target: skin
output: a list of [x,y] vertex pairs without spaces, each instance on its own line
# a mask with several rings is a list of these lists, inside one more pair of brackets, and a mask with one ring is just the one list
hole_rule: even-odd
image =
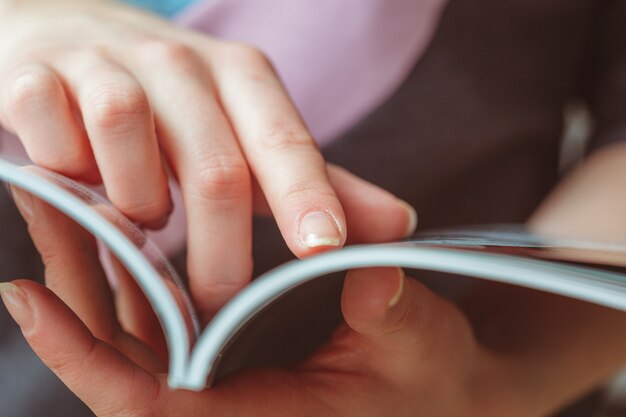
[[[473,295],[457,307],[395,269],[368,269],[349,272],[342,295],[342,309],[345,321],[328,343],[302,363],[288,369],[259,369],[236,373],[205,392],[171,391],[166,387],[164,351],[155,322],[135,286],[121,285],[115,299],[109,290],[92,240],[85,232],[46,205],[14,189],[17,201],[36,245],[46,264],[46,288],[22,279],[0,287],[4,303],[36,353],[98,416],[151,415],[184,416],[207,415],[288,416],[382,416],[546,416],[606,380],[626,364],[626,314],[569,299],[518,288],[488,284],[477,287]],[[564,181],[528,223],[538,231],[557,232],[580,230],[579,236],[619,237],[626,201],[619,192],[625,178],[626,145],[618,145],[594,155]],[[365,224],[373,214],[367,197],[352,207],[355,224]],[[605,217],[596,221],[591,218],[602,205]],[[368,228],[361,233],[376,241],[376,232]],[[61,242],[53,237],[61,233],[67,238]]]
[[[175,26],[151,14],[110,1],[96,0],[32,0],[20,1],[0,0],[0,126],[18,136],[32,161],[79,180],[104,184],[108,197],[119,210],[145,227],[161,228],[172,208],[168,186],[168,171],[180,182],[188,224],[188,267],[192,295],[205,316],[209,316],[251,279],[251,240],[253,211],[273,214],[289,248],[299,257],[344,245],[348,236],[345,213],[319,150],[265,55],[249,46],[219,40]],[[318,223],[306,225],[309,213]],[[356,187],[369,187],[365,182],[355,182]],[[404,221],[413,214],[402,214]],[[411,209],[397,201],[406,211]]]
[[[489,397],[488,382],[501,366],[499,358],[477,344],[468,321],[457,307],[436,296],[415,280],[407,278],[398,269],[373,269],[350,272],[342,297],[342,308],[346,321],[337,331],[330,342],[308,360],[290,369],[263,369],[238,373],[219,383],[215,388],[201,392],[171,391],[166,385],[163,341],[154,337],[154,318],[148,308],[138,308],[131,318],[129,307],[142,301],[140,294],[128,285],[132,278],[122,275],[121,294],[111,294],[97,257],[97,249],[92,238],[70,220],[43,203],[18,190],[14,190],[21,211],[29,223],[29,229],[46,265],[46,288],[29,281],[21,280],[2,286],[2,297],[8,309],[20,325],[29,343],[51,369],[99,416],[150,415],[187,416],[211,414],[216,416],[345,415],[377,416],[387,412],[400,416],[414,416],[417,409],[426,415],[499,415],[497,409],[485,414],[485,402]],[[352,212],[365,220],[371,210],[364,204]],[[60,242],[55,238],[60,231],[67,237]],[[369,239],[375,239],[375,232],[370,232]]]
[[[400,238],[412,224],[407,210],[392,196],[337,169],[327,169],[267,61],[257,51],[241,45],[224,43],[170,26],[157,18],[113,3],[94,1],[4,1],[0,2],[0,50],[1,86],[0,120],[3,127],[18,134],[34,161],[77,178],[104,182],[111,200],[125,213],[145,225],[159,227],[170,208],[165,172],[165,163],[182,183],[190,226],[189,234],[191,285],[197,304],[208,314],[249,280],[250,219],[255,201],[261,212],[272,211],[290,248],[301,257],[324,248],[304,248],[297,231],[305,212],[322,210],[333,218],[343,244],[348,226],[354,243]],[[98,416],[145,415],[275,415],[540,416],[549,413],[607,379],[626,362],[626,319],[622,313],[536,292],[494,285],[481,286],[457,307],[392,269],[353,270],[347,278],[342,300],[345,323],[328,343],[305,362],[287,370],[265,369],[236,373],[213,389],[198,393],[167,390],[165,383],[165,352],[158,326],[132,280],[123,274],[119,292],[111,294],[99,265],[92,238],[53,210],[15,190],[16,199],[46,265],[46,288],[22,280],[0,286],[3,300],[36,353]],[[626,205],[623,195],[626,148],[622,145],[595,154],[563,182],[529,222],[538,231],[595,238],[621,237]],[[205,236],[220,237],[221,247],[207,245]]]

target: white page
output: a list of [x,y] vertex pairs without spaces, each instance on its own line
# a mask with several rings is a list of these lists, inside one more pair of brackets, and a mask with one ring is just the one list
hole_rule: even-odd
[[[200,390],[213,383],[220,357],[241,328],[272,301],[299,285],[330,273],[355,268],[378,266],[396,266],[445,272],[513,284],[566,296],[626,311],[626,278],[624,274],[533,259],[514,255],[622,266],[626,265],[626,247],[621,245],[580,242],[520,233],[519,229],[481,229],[436,232],[423,235],[410,242],[356,246],[285,264],[257,279],[237,295],[219,312],[194,344],[193,326],[184,317],[195,317],[188,295],[158,248],[136,227],[111,207],[109,203],[78,183],[39,168],[25,167],[0,159],[0,179],[32,193],[68,215],[105,243],[135,278],[154,308],[162,324],[170,353],[169,383],[171,387]],[[183,291],[174,297],[167,282],[174,282]]]
[[[193,350],[186,387],[190,389],[201,389],[207,380],[211,385],[224,350],[240,329],[266,306],[290,290],[310,280],[335,272],[364,267],[395,266],[444,272],[507,283],[540,290],[626,311],[626,278],[623,274],[582,267],[489,252],[494,247],[500,249],[504,247],[521,249],[536,248],[548,253],[553,246],[549,243],[542,243],[533,236],[527,235],[513,236],[507,233],[501,240],[496,232],[488,237],[457,236],[448,235],[444,241],[425,237],[425,242],[418,241],[389,244],[354,246],[302,260],[292,261],[258,278],[226,305],[216,316],[204,331]],[[626,247],[611,245],[612,256],[626,259]],[[566,248],[586,248],[587,242],[570,242]],[[452,248],[448,245],[453,240],[463,241],[464,248]]]
[[67,215],[81,225],[107,246],[133,276],[146,295],[154,309],[165,332],[170,358],[169,384],[177,387],[186,373],[189,349],[195,340],[198,330],[198,320],[184,286],[167,260],[153,242],[149,240],[143,232],[116,210],[112,206],[108,201],[86,187],[72,180],[39,167],[27,166],[0,158],[0,179],[7,183],[29,192]]

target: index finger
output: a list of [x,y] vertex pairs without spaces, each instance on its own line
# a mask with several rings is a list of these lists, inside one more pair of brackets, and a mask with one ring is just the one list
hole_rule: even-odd
[[316,144],[269,62],[257,51],[245,46],[229,46],[225,51],[225,61],[232,64],[212,67],[224,109],[228,115],[250,167],[261,187],[287,244],[294,254],[301,257],[323,249],[342,246],[346,239],[346,222],[343,209],[327,175],[325,162]]

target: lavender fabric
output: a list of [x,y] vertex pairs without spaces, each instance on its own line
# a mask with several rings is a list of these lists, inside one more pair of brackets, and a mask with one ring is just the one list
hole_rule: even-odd
[[[427,46],[436,28],[441,11],[447,0],[265,0],[204,0],[189,5],[176,17],[177,23],[219,38],[246,42],[263,50],[273,62],[294,102],[319,144],[324,146],[348,130],[392,95],[404,81]],[[167,255],[175,254],[184,246],[186,235],[186,223],[179,186],[172,184],[172,195],[175,206],[167,228],[150,235]],[[0,128],[0,154],[25,156],[18,139],[4,136]]]
[[245,0],[206,0],[189,5],[177,18],[178,22],[219,38],[245,42],[256,46],[266,53],[273,62],[298,108],[318,142],[323,145],[340,135],[381,104],[401,85],[427,46],[437,25],[445,0],[275,0],[271,1]]

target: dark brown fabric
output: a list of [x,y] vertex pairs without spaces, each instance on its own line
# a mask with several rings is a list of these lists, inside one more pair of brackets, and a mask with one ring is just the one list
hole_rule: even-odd
[[[395,193],[418,209],[421,228],[497,222],[523,222],[558,181],[558,160],[563,128],[563,109],[570,100],[583,99],[589,104],[595,120],[594,149],[626,137],[626,1],[549,0],[459,1],[451,0],[432,44],[401,89],[382,106],[342,138],[324,150],[327,159]],[[279,246],[282,261],[290,257],[271,222],[257,222],[257,271],[264,271],[276,262]],[[325,323],[330,330],[333,324],[316,321],[316,307],[322,305],[303,295],[299,311],[302,329],[321,328]],[[602,396],[596,394],[565,410],[561,416],[590,415]],[[452,294],[448,278],[422,272],[418,276],[443,293]],[[276,308],[264,318],[269,323],[287,314],[288,306],[286,302],[283,309]],[[271,246],[268,236],[270,228],[275,233]],[[308,338],[304,330],[297,338]]]
[[[421,228],[474,223],[523,221],[558,180],[557,163],[561,135],[563,106],[571,98],[583,98],[590,104],[596,123],[595,147],[626,138],[626,0],[450,0],[432,44],[401,89],[373,114],[324,151],[328,159],[390,190],[419,209]],[[5,313],[1,313],[0,348],[2,352],[0,363],[0,416],[71,416],[90,415],[87,410],[79,411],[79,404],[21,345],[18,353],[8,347],[22,341],[16,329],[8,325]],[[318,311],[329,301],[336,300],[340,281],[301,295],[302,303],[291,301],[275,308],[268,322],[276,324],[272,318],[298,317],[299,321],[285,324],[287,331],[272,334],[271,339],[297,340],[299,346],[306,346],[307,332],[294,333],[294,329],[317,329],[316,338],[331,329],[339,317],[331,314],[325,323],[320,324]],[[37,275],[30,267],[34,255],[31,247],[24,243],[24,229],[4,197],[0,197],[3,223],[0,258],[0,269],[3,279]],[[290,257],[277,234],[272,221],[258,221],[255,225],[255,254],[257,274]],[[268,358],[260,354],[253,361],[265,364]]]

